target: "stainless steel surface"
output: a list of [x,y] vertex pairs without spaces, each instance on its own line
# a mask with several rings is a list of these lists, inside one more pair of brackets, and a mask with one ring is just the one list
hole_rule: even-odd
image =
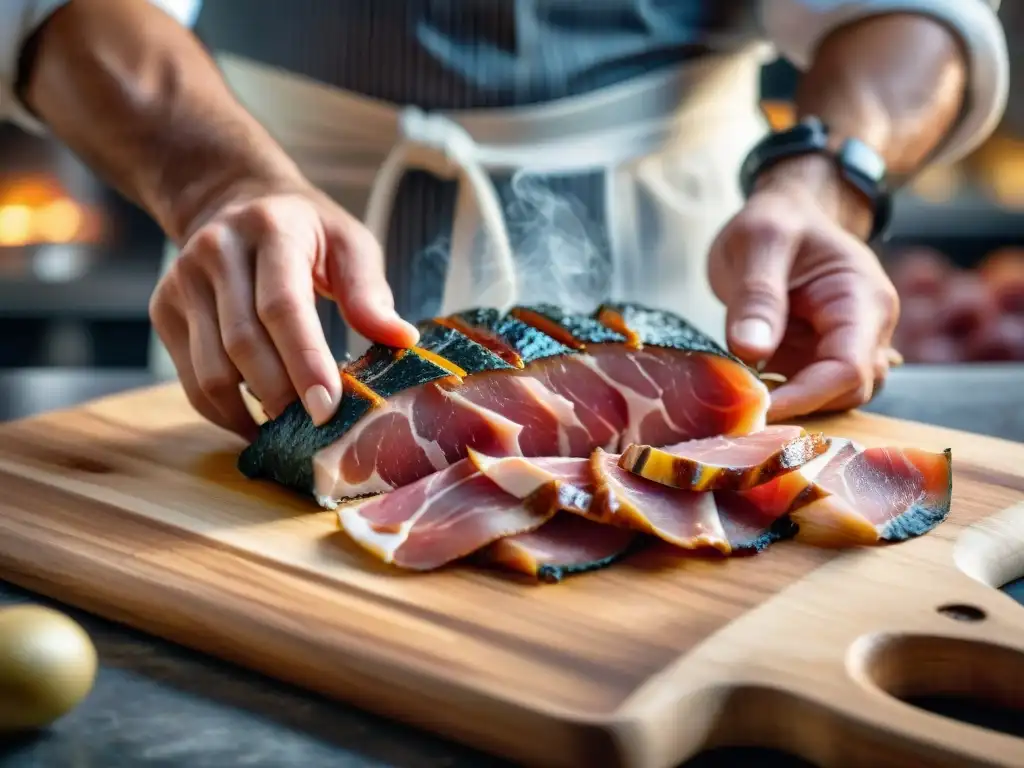
[[989,364],[942,366],[908,365],[894,371],[882,392],[865,410],[897,417],[1024,442],[1024,364],[1013,363]]

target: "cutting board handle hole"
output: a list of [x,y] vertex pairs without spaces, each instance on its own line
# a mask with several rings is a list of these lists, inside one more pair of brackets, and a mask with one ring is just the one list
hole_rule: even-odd
[[946,617],[956,621],[967,622],[979,622],[985,620],[987,616],[986,612],[978,607],[966,604],[946,604],[936,608],[937,612]]
[[1024,738],[1024,654],[1015,649],[993,643],[932,635],[885,635],[862,638],[851,650],[850,669],[856,678],[909,705],[946,717]]

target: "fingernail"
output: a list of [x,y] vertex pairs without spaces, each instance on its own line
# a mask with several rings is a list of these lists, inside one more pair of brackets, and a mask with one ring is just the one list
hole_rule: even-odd
[[334,404],[328,390],[322,385],[314,385],[307,390],[303,398],[304,405],[315,425],[319,426],[329,420],[333,414],[334,410]]
[[772,331],[770,326],[765,320],[753,318],[741,321],[735,326],[734,333],[735,340],[745,346],[756,349],[762,349],[770,347],[772,340]]

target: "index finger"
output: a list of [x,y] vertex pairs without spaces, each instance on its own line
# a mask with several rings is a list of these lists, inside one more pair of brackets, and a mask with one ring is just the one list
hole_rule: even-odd
[[855,302],[850,314],[857,319],[844,322],[825,334],[818,346],[818,359],[797,373],[783,385],[773,391],[769,418],[777,421],[812,413],[834,402],[849,399],[863,401],[870,393],[873,382],[874,362],[880,330],[880,320],[871,316],[863,316]]
[[286,369],[288,375],[305,408],[316,425],[322,425],[333,416],[341,400],[342,384],[338,366],[329,348],[315,305],[314,282],[309,260],[297,254],[281,234],[267,234],[260,245],[256,262],[255,299],[257,315],[270,336]]
[[771,393],[771,404],[768,415],[769,420],[776,422],[810,414],[835,401],[848,395],[860,384],[860,377],[856,368],[847,361],[841,360],[826,359],[816,361],[800,371],[792,378]]

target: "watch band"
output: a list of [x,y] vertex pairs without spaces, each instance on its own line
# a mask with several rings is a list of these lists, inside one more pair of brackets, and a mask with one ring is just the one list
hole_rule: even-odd
[[835,152],[831,148],[828,127],[817,117],[806,117],[789,129],[773,133],[766,137],[749,152],[741,167],[740,183],[743,194],[747,199],[752,194],[759,176],[766,170],[782,160],[808,154],[823,154],[832,158],[836,163],[842,178],[867,198],[873,210],[873,227],[868,239],[873,240],[885,232],[892,217],[892,198],[887,179],[887,169],[884,159],[870,146],[856,138],[847,138]]

